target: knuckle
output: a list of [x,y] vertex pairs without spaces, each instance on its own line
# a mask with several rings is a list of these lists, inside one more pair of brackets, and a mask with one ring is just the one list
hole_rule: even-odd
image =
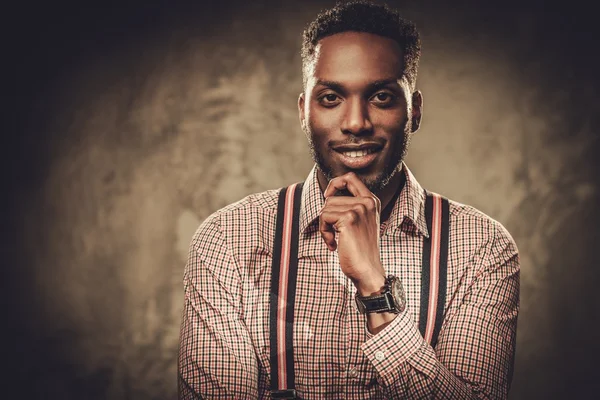
[[322,212],[320,216],[319,217],[319,224],[320,226],[324,226],[326,224],[327,214],[326,212]]
[[369,211],[369,207],[366,204],[360,203],[358,205],[357,203],[355,210],[359,213],[364,215],[365,214]]
[[375,210],[377,208],[377,204],[374,198],[372,197],[366,197],[363,203],[366,209],[366,210],[371,211]]
[[354,224],[358,221],[358,215],[356,211],[354,210],[348,210],[346,213],[346,219],[349,223]]

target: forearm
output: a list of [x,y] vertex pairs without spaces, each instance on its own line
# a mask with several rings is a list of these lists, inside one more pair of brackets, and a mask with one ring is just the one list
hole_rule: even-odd
[[239,289],[240,279],[231,273],[234,261],[224,249],[223,241],[215,221],[209,221],[202,225],[192,242],[184,276],[185,299],[181,326],[178,365],[179,395],[181,399],[256,399],[258,395],[258,367],[256,355],[248,332],[241,318]]
[[425,343],[418,353],[414,355],[414,359],[401,366],[397,369],[397,374],[393,374],[383,377],[382,384],[387,398],[393,399],[410,398],[428,398],[444,400],[489,399],[507,399],[507,392],[503,393],[475,381],[466,381],[455,371],[451,371],[441,362],[437,358],[432,348]]
[[256,358],[248,337],[241,323],[233,318],[214,314],[211,319],[211,325],[201,314],[196,312],[198,304],[192,305],[186,300],[185,313],[181,331],[178,365],[178,375],[180,399],[195,399],[199,398],[208,399],[256,399],[258,394],[258,368]]
[[433,350],[423,339],[409,314],[405,312],[396,317],[385,329],[374,335],[361,347],[379,375],[378,382],[389,399],[414,398],[438,398],[438,393],[450,394],[449,399],[466,399],[473,398],[469,386],[447,370],[437,359]]
[[362,349],[379,376],[378,380],[388,398],[493,399],[507,399],[513,370],[516,338],[517,320],[519,309],[520,266],[518,254],[514,241],[502,226],[496,223],[492,226],[488,237],[470,260],[469,270],[473,272],[472,279],[464,285],[464,292],[456,295],[444,311],[444,321],[434,350],[421,336],[411,310],[406,310],[363,344]]
[[404,363],[400,365],[391,373],[384,373],[380,375],[380,383],[388,399],[425,398],[455,400],[461,400],[483,398],[489,398],[484,395],[479,398],[473,385],[462,380],[454,373],[450,371],[437,359],[433,350],[430,346],[423,342],[421,347]]
[[[511,354],[514,343],[514,335],[505,333],[510,330],[507,326],[498,330],[498,335],[492,334],[481,338],[480,342],[472,339],[473,332],[461,332],[456,325],[451,324],[441,333],[436,352],[425,342],[411,316],[407,313],[402,313],[383,330],[369,339],[362,345],[362,349],[379,376],[378,381],[389,399],[411,398],[462,399],[476,398],[485,399],[491,398],[498,399],[506,398],[508,390],[508,365],[512,363]],[[503,346],[492,354],[487,350],[495,346]],[[501,336],[508,340],[503,342]],[[458,323],[463,323],[459,318]]]

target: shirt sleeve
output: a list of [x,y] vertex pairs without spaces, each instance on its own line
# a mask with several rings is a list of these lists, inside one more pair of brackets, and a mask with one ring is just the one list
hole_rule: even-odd
[[256,355],[247,330],[241,318],[241,278],[232,256],[228,253],[217,218],[213,216],[200,226],[192,241],[184,274],[185,299],[180,336],[178,364],[178,379],[179,399],[258,399],[258,367]]
[[389,399],[412,398],[458,399],[506,399],[511,382],[516,338],[516,329],[519,306],[520,265],[517,248],[507,231],[498,223],[494,221],[492,237],[472,262],[476,273],[457,310],[444,321],[435,350],[424,340],[410,314],[405,311],[397,316],[386,328],[363,343],[362,349],[377,372],[379,383]]

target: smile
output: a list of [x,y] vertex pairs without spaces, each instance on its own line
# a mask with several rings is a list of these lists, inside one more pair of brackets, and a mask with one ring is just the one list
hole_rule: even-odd
[[381,149],[380,147],[368,147],[366,148],[360,148],[352,149],[344,148],[334,149],[334,153],[338,161],[348,169],[353,170],[358,170],[367,168],[374,163],[378,156]]
[[362,150],[351,151],[347,151],[339,152],[342,154],[347,157],[355,158],[359,157],[363,157],[369,154],[375,153],[377,151],[374,149],[360,149]]

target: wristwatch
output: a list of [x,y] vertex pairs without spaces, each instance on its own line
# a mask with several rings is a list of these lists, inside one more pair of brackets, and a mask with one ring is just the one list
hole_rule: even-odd
[[359,313],[363,314],[389,312],[397,314],[405,310],[406,304],[405,296],[403,286],[399,278],[393,275],[389,275],[386,279],[381,294],[372,296],[361,296],[356,293],[355,300]]

